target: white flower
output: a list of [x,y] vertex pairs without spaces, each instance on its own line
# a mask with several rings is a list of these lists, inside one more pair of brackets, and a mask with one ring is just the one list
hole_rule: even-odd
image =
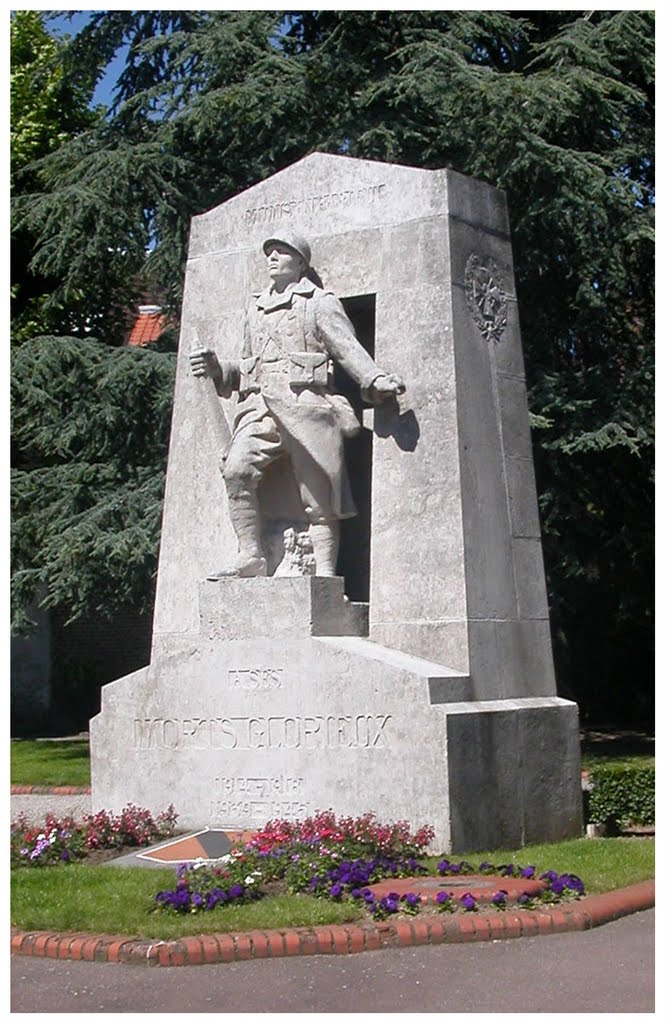
[[254,884],[255,880],[256,879],[252,876],[254,875],[250,875],[245,878],[245,885],[250,885]]

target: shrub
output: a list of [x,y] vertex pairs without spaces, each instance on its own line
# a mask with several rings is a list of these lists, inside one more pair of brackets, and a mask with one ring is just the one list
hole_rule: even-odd
[[607,763],[593,768],[591,773],[588,818],[594,823],[615,825],[621,827],[633,825],[649,826],[655,823],[655,768],[651,767]]

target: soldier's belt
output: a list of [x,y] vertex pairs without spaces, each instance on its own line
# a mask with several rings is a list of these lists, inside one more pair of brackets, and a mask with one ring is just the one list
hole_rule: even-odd
[[260,377],[269,374],[287,374],[290,370],[290,364],[288,360],[283,359],[281,360],[276,360],[261,363],[258,373]]
[[267,376],[287,374],[290,385],[304,387],[311,386],[326,387],[329,381],[327,353],[318,352],[292,352],[280,360],[262,361],[257,356],[241,359],[241,369],[242,389],[246,391],[258,389],[259,380]]

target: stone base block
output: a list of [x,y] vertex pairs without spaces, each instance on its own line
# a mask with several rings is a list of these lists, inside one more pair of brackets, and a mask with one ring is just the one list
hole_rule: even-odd
[[[200,624],[202,637],[227,641],[240,638],[259,637],[364,635],[367,631],[367,606],[350,602],[344,594],[344,581],[342,577],[324,577],[308,576],[300,577],[241,579],[231,578],[213,582],[204,580],[199,587]],[[247,602],[247,594],[251,591],[253,601]],[[243,615],[238,614],[239,607],[243,609]]]
[[[389,649],[358,636],[314,636],[309,632],[313,605],[305,597],[317,593],[310,579],[279,581],[291,584],[283,602],[273,588],[273,621],[291,624],[281,632],[222,639],[223,588],[213,592],[219,611],[202,601],[203,630],[188,651],[154,661],[149,667],[103,687],[101,712],[91,723],[93,808],[118,812],[129,802],[158,812],[173,802],[183,828],[257,829],[273,818],[297,819],[331,807],[338,815],[358,815],[373,810],[381,820],[409,820],[415,827],[430,822],[435,828],[434,848],[453,852],[525,843],[581,834],[580,776],[576,705],[553,697],[472,703],[469,678],[437,664]],[[243,620],[265,588],[266,580],[235,582],[235,622]],[[292,587],[305,592],[295,602]]]

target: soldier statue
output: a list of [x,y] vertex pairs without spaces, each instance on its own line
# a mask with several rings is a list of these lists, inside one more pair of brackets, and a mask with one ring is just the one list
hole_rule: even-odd
[[344,439],[357,433],[361,426],[348,400],[333,388],[331,364],[336,363],[360,386],[363,399],[375,405],[405,391],[401,378],[380,369],[361,345],[339,299],[313,281],[310,246],[305,239],[287,232],[279,238],[268,238],[263,245],[271,285],[252,299],[246,315],[243,341],[239,361],[219,361],[211,350],[198,350],[189,355],[194,376],[211,378],[220,397],[239,392],[233,418],[232,437],[222,465],[231,522],[238,540],[239,552],[235,563],[209,576],[209,580],[230,576],[250,577],[267,575],[267,563],[261,540],[261,519],[257,490],[268,466],[280,457],[289,459],[309,530],[317,576],[335,576],[341,520],[355,515],[344,458]]

